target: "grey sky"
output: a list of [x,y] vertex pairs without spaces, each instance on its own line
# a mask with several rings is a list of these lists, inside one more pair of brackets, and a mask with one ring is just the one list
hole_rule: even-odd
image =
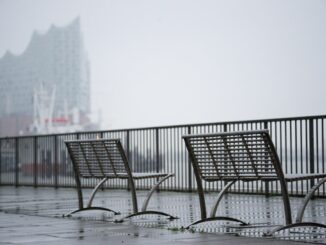
[[86,47],[91,61],[92,99],[92,107],[95,112],[100,108],[102,112],[103,128],[120,128],[249,119],[325,114],[326,62],[326,0],[320,0],[236,0],[147,0],[88,0],[0,0],[0,56],[2,57],[7,49],[16,54],[22,53],[28,44],[34,29],[44,32],[53,24],[63,26],[80,16]]

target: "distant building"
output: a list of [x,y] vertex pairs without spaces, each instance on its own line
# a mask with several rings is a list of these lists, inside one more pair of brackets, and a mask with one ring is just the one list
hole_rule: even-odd
[[0,60],[0,136],[9,136],[21,134],[49,133],[53,133],[61,131],[73,131],[80,130],[82,126],[86,126],[90,123],[88,117],[90,110],[90,64],[84,47],[79,18],[77,18],[67,26],[63,27],[57,27],[52,25],[46,33],[42,34],[35,31],[32,36],[31,40],[25,51],[20,55],[14,55],[8,51]]

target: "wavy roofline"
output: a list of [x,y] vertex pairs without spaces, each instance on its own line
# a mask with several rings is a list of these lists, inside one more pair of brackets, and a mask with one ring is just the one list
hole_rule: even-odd
[[42,38],[46,36],[51,32],[56,31],[62,31],[67,29],[71,27],[76,25],[80,25],[80,16],[77,16],[68,24],[64,26],[58,26],[54,24],[51,24],[49,28],[47,30],[43,31],[38,30],[34,30],[26,47],[21,53],[17,54],[14,53],[9,49],[8,48],[2,57],[0,57],[0,62],[3,60],[11,58],[17,58],[23,56],[29,48],[33,42],[36,38]]

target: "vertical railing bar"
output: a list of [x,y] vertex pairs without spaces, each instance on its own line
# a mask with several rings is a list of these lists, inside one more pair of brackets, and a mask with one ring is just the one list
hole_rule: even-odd
[[[130,130],[127,130],[126,133],[126,152],[127,158],[129,165],[131,171],[133,171],[133,163],[134,165],[133,161],[131,161],[130,143]],[[130,181],[128,178],[127,189],[129,192],[130,190]]]
[[[167,129],[163,129],[161,138],[160,138],[162,142],[161,141],[162,147],[162,153],[164,156],[164,160],[162,163],[162,164],[165,168],[164,169],[168,172],[172,172],[173,167],[170,163],[170,156],[172,151],[171,147],[171,143],[169,141],[169,133],[171,129],[165,128]],[[172,180],[170,179],[167,180],[167,185],[172,185]]]
[[[304,161],[303,156],[303,134],[302,130],[303,124],[302,126],[303,120],[300,120],[300,160],[301,164],[300,165],[301,169],[300,173],[303,173],[303,159]],[[300,187],[301,191],[301,195],[303,192],[303,181],[300,181],[301,189]]]
[[58,150],[59,152],[59,164],[58,181],[60,187],[62,187],[66,186],[66,185],[62,183],[65,182],[65,175],[67,162],[65,158],[64,150],[62,146],[62,141],[64,140],[62,136],[58,136],[59,147],[60,150]]
[[[325,168],[324,153],[324,137],[325,139],[324,134],[324,119],[321,119],[321,128],[322,132],[321,133],[322,153],[322,173],[325,173]],[[323,195],[325,195],[325,185],[323,185]]]
[[2,145],[2,140],[0,137],[0,187],[2,183],[2,174],[3,164],[4,166],[2,159],[2,150],[3,152]]
[[[175,138],[174,143],[174,173],[178,173],[180,170],[180,162],[178,158],[179,158],[179,128],[174,128],[174,134]],[[177,178],[174,185],[176,186],[180,186],[180,178]],[[167,182],[172,184],[172,177],[169,182]]]
[[[157,161],[157,157],[155,153],[156,151],[156,131],[159,129],[157,128],[154,129],[149,132],[151,132],[148,137],[149,141],[149,145],[150,163],[151,165],[149,167],[151,172],[152,171],[157,171],[158,165],[156,166]],[[163,187],[163,184],[160,186]],[[159,150],[158,151],[159,153]]]
[[[175,154],[174,152],[175,158],[175,173],[179,173],[180,171],[181,163],[180,159],[180,155],[179,140],[181,136],[180,135],[180,130],[181,128],[177,127],[179,128],[174,128],[176,137],[175,140],[174,145],[175,143]],[[177,187],[177,189],[180,189],[181,185],[181,178],[177,178],[175,182],[174,182],[175,187]],[[171,183],[172,186],[172,178],[170,182],[167,183]],[[170,185],[169,187],[169,190],[172,189]]]
[[[223,125],[223,132],[227,132],[227,125],[225,122]],[[223,180],[224,186],[228,183],[226,181],[224,181]]]
[[173,157],[174,153],[173,144],[174,141],[173,136],[173,128],[170,128],[168,131],[168,137],[169,141],[168,145],[169,149],[169,167],[170,171],[174,171],[175,166],[173,166]]
[[[76,140],[80,140],[81,138],[81,134],[80,133],[76,133]],[[84,187],[85,185],[85,181],[81,181],[81,186]],[[75,172],[75,174],[76,174],[76,173]]]
[[[182,160],[180,158],[181,154],[180,154],[182,149],[180,148],[180,144],[182,132],[183,127],[179,127],[175,129],[176,131],[176,154],[176,163],[177,173],[180,173],[181,169]],[[182,187],[182,179],[180,178],[173,178],[175,179],[171,180],[171,184],[172,184],[174,180],[174,182],[176,186],[175,188],[177,189],[181,189]]]
[[[314,153],[315,155],[314,146],[314,126],[313,119],[309,119],[309,162],[310,166],[309,169],[309,173],[315,173],[315,168],[314,164],[315,162],[315,158]],[[310,188],[314,185],[314,181],[312,178],[310,181]]]
[[54,148],[53,143],[53,141],[51,139],[54,137],[53,136],[48,138],[48,148],[47,150],[51,152],[49,152],[48,151],[47,156],[49,159],[48,170],[50,173],[51,174],[47,174],[51,179],[51,185],[52,185],[56,184],[54,182],[54,175],[53,177],[54,172],[53,170],[54,164],[53,162],[54,158],[53,156],[54,152],[49,150],[53,149],[51,148]]
[[[306,174],[310,173],[309,172],[310,163],[309,160],[309,152],[310,148],[308,147],[310,147],[309,142],[309,134],[308,136],[309,129],[308,125],[309,121],[307,120],[305,120],[305,137],[306,143],[305,141],[306,151]],[[306,182],[306,187],[307,191],[309,188],[309,184],[307,180]]]
[[166,148],[168,153],[167,162],[166,162],[168,165],[168,171],[171,172],[173,171],[174,167],[172,164],[173,159],[172,158],[173,153],[172,142],[173,141],[172,138],[172,131],[171,133],[172,129],[170,128],[168,129],[166,129]]
[[43,159],[41,159],[42,165],[42,169],[41,167],[42,172],[42,176],[41,174],[42,177],[41,180],[42,180],[40,184],[44,186],[45,181],[46,182],[45,178],[46,162],[46,141],[44,137],[43,138],[42,144],[44,148],[43,151]]
[[46,141],[44,137],[43,137],[41,142],[42,142],[43,151],[41,152],[43,153],[41,161],[42,166],[41,169],[41,181],[38,181],[41,183],[37,183],[41,186],[44,185],[45,180],[45,176],[46,162]]
[[[265,193],[266,196],[269,196],[270,192],[269,187],[270,184],[269,181],[265,181],[264,183]],[[268,124],[266,121],[262,123],[264,124],[262,125],[263,129],[267,129],[266,130],[268,129]]]
[[162,135],[162,139],[163,151],[165,155],[164,160],[164,165],[167,166],[167,170],[170,171],[170,165],[168,163],[168,151],[169,153],[168,146],[167,133],[167,129],[163,129]]
[[[275,122],[275,129],[276,145],[277,145],[276,150],[277,148],[279,153],[281,152],[280,150],[281,146],[280,148],[282,138],[281,137],[281,128],[280,130],[282,123],[283,122]],[[279,189],[279,184],[277,180],[276,182],[275,189],[276,187],[275,191],[278,191]],[[282,164],[282,158],[280,154],[280,159]]]
[[137,131],[132,131],[132,147],[133,145],[132,152],[132,159],[134,166],[134,171],[140,172],[139,167],[137,162],[138,158],[137,153],[138,150],[136,145],[137,137]]
[[[145,155],[144,152],[143,148],[144,150],[143,137],[143,130],[141,130],[140,132],[139,130],[138,139],[137,146],[139,146],[140,154],[138,156],[138,164],[140,164],[140,168],[141,172],[144,172],[145,161],[142,161],[142,159]],[[140,184],[141,182],[140,187],[142,190],[144,187],[144,181],[140,180],[139,182]]]
[[[292,173],[291,170],[291,165],[289,167],[288,154],[288,142],[289,144],[288,135],[288,125],[290,121],[285,121],[285,157],[286,161],[285,162],[287,167],[286,168],[286,173]],[[292,184],[291,182],[290,187],[289,193],[293,193]],[[290,152],[292,150],[291,146],[290,148]],[[291,164],[291,162],[289,163]],[[291,126],[291,123],[290,125]]]
[[[186,177],[187,173],[186,162],[186,156],[183,144],[183,141],[180,137],[180,144],[179,142],[180,150],[180,167],[179,176],[183,177],[182,178],[181,184],[181,188],[184,192],[186,190],[187,184]],[[183,127],[181,129],[181,136],[187,133],[185,129],[187,128]],[[177,176],[176,177],[177,179]]]
[[[145,162],[144,169],[145,173],[146,171],[150,171],[151,166],[150,165],[150,160],[151,162],[150,155],[150,148],[148,147],[151,147],[150,143],[150,135],[152,131],[153,130],[144,130],[143,133],[143,140],[142,145],[143,143],[143,149],[145,157]],[[145,189],[148,188],[149,184],[149,180],[150,181],[152,180],[146,179],[144,182],[144,187]],[[153,161],[156,161],[156,159],[154,160],[153,158]]]
[[293,160],[292,147],[293,149],[292,140],[293,135],[292,130],[292,120],[287,121],[289,122],[289,144],[290,152],[289,150],[290,158],[290,174],[294,173],[293,172],[293,168],[292,163],[293,165]]
[[319,173],[320,173],[319,164],[318,164],[320,159],[319,158],[319,121],[317,118],[315,121],[316,127],[315,125],[316,129],[316,135],[315,133],[316,139],[316,159],[315,164],[316,172]]
[[15,139],[15,186],[18,187],[19,183],[19,139],[17,136]]
[[[155,146],[152,145],[152,135],[154,132],[154,137],[155,135],[155,129],[153,130],[147,130],[143,131],[144,135],[144,143],[143,141],[145,157],[146,160],[145,171],[156,171],[156,167],[154,166],[151,166],[151,161],[156,162],[156,158],[152,159],[151,151],[152,151],[154,147],[154,151],[155,150]],[[148,179],[146,185],[145,189],[146,188],[148,187]],[[153,164],[155,165],[155,163]]]
[[54,152],[54,174],[55,188],[58,188],[58,144],[57,146],[58,142],[56,134],[54,137],[54,149],[55,147]]
[[[191,192],[192,190],[192,174],[191,169],[192,171],[192,166],[189,153],[188,154],[188,192]],[[191,128],[189,125],[187,128],[187,134],[191,134]]]
[[34,187],[37,187],[38,185],[38,150],[37,152],[38,146],[38,137],[34,136],[33,139],[34,147],[33,145],[34,153],[34,161],[33,166],[34,164],[33,168],[35,170],[33,171],[34,177]]
[[[159,157],[160,148],[159,139],[159,130],[157,127],[155,130],[155,135],[156,149],[155,147],[156,155],[156,171],[158,174],[160,170],[159,169],[160,160]],[[158,180],[160,178],[157,178],[157,182]]]
[[[316,133],[315,135],[316,139],[316,148],[315,146],[316,150],[316,154],[315,167],[315,172],[320,173],[319,168],[319,125],[318,121],[320,120],[316,119],[315,121]],[[319,187],[317,191],[318,195],[320,194],[320,189]]]
[[[149,160],[148,156],[149,152],[147,151],[148,147],[147,145],[148,141],[147,140],[148,136],[148,132],[150,132],[150,130],[142,130],[141,133],[141,141],[142,151],[144,158],[145,161],[141,161],[144,163],[143,167],[143,171],[146,172],[149,168],[148,164]],[[147,188],[149,179],[144,179],[146,180],[142,181],[143,185],[143,188]]]
[[[297,120],[295,120],[294,123],[294,127],[295,133],[294,138],[295,136],[295,163],[294,168],[295,168],[294,172],[297,173],[298,173],[298,157],[297,153],[298,155],[297,142],[298,138],[297,131]],[[295,184],[296,192],[296,196],[298,193],[298,181],[296,181]]]
[[172,148],[173,144],[173,134],[172,130],[174,129],[171,128],[169,129],[168,130],[168,142],[169,154],[168,163],[170,167],[168,168],[171,169],[169,170],[174,169],[174,166],[172,166],[173,160],[173,146]]
[[[237,181],[236,184],[237,186],[236,187],[239,192],[243,192],[244,190],[244,182],[240,181]],[[243,131],[244,130],[243,127],[243,123],[239,123],[241,124],[237,124],[238,129],[239,131]],[[222,187],[221,188],[222,190]]]
[[286,168],[287,168],[285,163],[287,162],[284,161],[283,148],[283,122],[284,121],[280,122],[280,158],[282,163],[282,167],[285,171],[285,173],[287,173]]

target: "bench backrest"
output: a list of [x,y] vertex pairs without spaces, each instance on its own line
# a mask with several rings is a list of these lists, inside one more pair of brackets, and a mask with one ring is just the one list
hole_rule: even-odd
[[124,152],[123,148],[119,139],[95,139],[93,140],[81,140],[65,141],[67,148],[71,158],[74,165],[75,170],[80,177],[89,178],[93,177],[98,178],[113,177],[117,177],[128,174],[128,162]]
[[189,135],[183,136],[193,164],[195,171],[198,171],[201,178],[207,181],[228,180],[242,180],[246,181],[257,180],[276,180],[280,178],[284,178],[279,159],[272,141],[267,130],[257,130],[255,131],[250,131],[223,133],[196,135]]

